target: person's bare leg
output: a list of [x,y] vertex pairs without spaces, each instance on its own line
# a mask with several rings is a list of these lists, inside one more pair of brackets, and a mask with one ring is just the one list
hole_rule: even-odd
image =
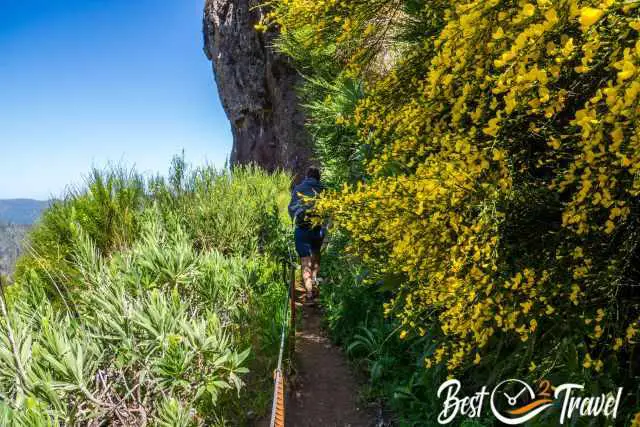
[[311,264],[313,279],[315,281],[319,272],[320,264],[320,254],[318,253],[313,253],[311,257]]
[[304,285],[307,297],[312,296],[313,286],[313,278],[312,257],[302,257],[301,262],[303,281],[303,285]]
[[317,253],[313,253],[311,257],[311,266],[312,282],[316,287],[316,292],[319,293],[319,289],[317,289],[317,277],[319,273],[320,267],[320,254],[319,252]]

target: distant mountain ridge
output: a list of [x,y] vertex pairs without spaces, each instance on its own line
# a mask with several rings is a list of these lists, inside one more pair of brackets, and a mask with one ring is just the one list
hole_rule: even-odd
[[43,201],[31,199],[0,199],[0,223],[22,225],[32,225],[40,216],[43,210],[49,206],[50,201]]

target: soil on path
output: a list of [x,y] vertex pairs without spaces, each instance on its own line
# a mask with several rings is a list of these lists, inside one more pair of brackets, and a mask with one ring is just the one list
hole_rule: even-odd
[[286,425],[294,427],[319,426],[337,427],[350,426],[376,426],[376,418],[371,409],[358,402],[358,385],[340,349],[332,344],[321,327],[322,314],[319,308],[297,305],[300,322],[296,334],[294,362],[296,374],[291,387],[286,409]]

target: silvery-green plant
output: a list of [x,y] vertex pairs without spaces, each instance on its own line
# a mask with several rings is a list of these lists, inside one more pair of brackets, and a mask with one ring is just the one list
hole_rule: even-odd
[[[80,236],[74,260],[84,279],[93,285],[76,300],[77,313],[58,311],[46,300],[36,307],[18,304],[10,310],[4,305],[0,343],[0,393],[7,406],[2,413],[7,425],[21,425],[35,417],[44,417],[41,422],[68,425],[106,422],[116,425],[141,425],[160,416],[161,403],[167,395],[178,400],[185,411],[179,418],[198,425],[216,417],[214,409],[220,395],[232,390],[239,392],[243,385],[240,376],[248,371],[244,365],[249,348],[240,351],[216,313],[189,293],[181,294],[178,288],[182,283],[164,280],[161,273],[147,289],[124,275],[136,274],[139,269],[149,269],[145,258],[153,248],[146,252],[141,248],[113,259],[104,259],[86,236]],[[180,242],[175,242],[168,252],[175,255],[173,261],[181,259]],[[128,271],[121,268],[125,261],[134,270]],[[184,280],[197,281],[197,273]],[[211,412],[201,413],[200,408],[206,408]]]
[[[182,426],[221,425],[231,418],[237,421],[246,399],[239,399],[250,363],[261,386],[268,384],[277,342],[272,333],[274,317],[279,316],[286,291],[278,281],[277,248],[281,247],[285,226],[280,209],[287,197],[285,174],[268,175],[256,169],[219,172],[204,168],[188,174],[183,168],[168,182],[159,180],[143,183],[136,174],[93,174],[89,192],[76,191],[49,212],[35,233],[31,252],[22,262],[16,282],[7,289],[8,299],[2,298],[0,331],[0,426],[135,425]],[[101,228],[105,221],[125,221],[121,224],[110,224],[106,233]]]

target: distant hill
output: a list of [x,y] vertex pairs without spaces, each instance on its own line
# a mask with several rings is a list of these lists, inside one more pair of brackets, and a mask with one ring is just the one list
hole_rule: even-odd
[[22,225],[32,225],[40,216],[43,210],[49,205],[50,201],[41,201],[30,199],[0,199],[0,223]]

